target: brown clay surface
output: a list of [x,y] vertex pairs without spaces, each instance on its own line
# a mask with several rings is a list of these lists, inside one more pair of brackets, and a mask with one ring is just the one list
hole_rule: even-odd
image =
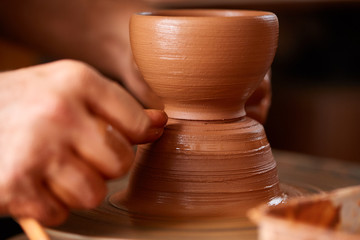
[[245,116],[244,103],[263,79],[273,59],[277,43],[278,26],[276,16],[269,12],[204,10],[182,10],[140,14],[132,17],[130,28],[131,42],[135,59],[144,78],[164,101],[165,109],[169,116],[169,123],[164,132],[163,137],[154,143],[139,147],[134,168],[127,189],[119,183],[104,204],[95,210],[75,213],[64,226],[58,228],[65,232],[73,230],[80,234],[107,237],[144,239],[148,238],[161,239],[177,238],[226,239],[252,239],[255,228],[244,216],[244,210],[263,202],[276,203],[283,201],[281,192],[293,197],[313,189],[283,185],[280,191],[275,162],[262,126],[257,122]]
[[322,199],[315,202],[306,202],[302,204],[296,205],[291,205],[287,206],[285,211],[277,210],[272,211],[273,215],[280,218],[285,218],[291,221],[301,222],[316,226],[335,229],[339,223],[340,219],[340,208],[334,205],[330,200],[326,199]]
[[310,240],[335,240],[339,239],[346,240],[351,240],[360,239],[360,207],[358,203],[360,200],[360,185],[345,188],[341,188],[329,193],[325,193],[304,197],[288,200],[287,204],[272,206],[263,205],[250,211],[249,216],[259,225],[259,240],[283,240],[287,239]]
[[130,33],[131,43],[135,60],[144,78],[164,102],[166,111],[170,118],[197,120],[218,120],[239,118],[245,115],[244,106],[245,101],[251,94],[263,79],[273,60],[277,46],[278,34],[278,23],[277,18],[273,13],[257,11],[225,10],[166,10],[158,12],[133,16],[130,23]]
[[134,57],[144,78],[158,95],[163,99],[169,122],[162,137],[154,143],[139,146],[128,189],[124,193],[120,192],[109,198],[112,204],[122,210],[141,216],[181,218],[232,217],[244,215],[245,211],[251,207],[281,196],[275,162],[263,128],[258,122],[245,116],[244,104],[264,78],[273,60],[277,44],[278,24],[276,16],[269,12],[233,10],[164,10],[156,12],[132,15],[130,26],[130,37]]
[[[76,212],[72,213],[68,221],[63,225],[57,228],[48,229],[53,239],[63,240],[74,239],[176,239],[232,239],[253,240],[257,239],[255,224],[251,223],[248,219],[243,217],[235,218],[228,218],[195,220],[190,218],[185,221],[178,221],[170,219],[166,220],[157,220],[131,215],[114,207],[106,200],[99,208],[89,211]],[[297,196],[300,194],[305,194],[331,190],[352,185],[360,184],[360,165],[352,164],[309,156],[280,151],[274,151],[274,155],[278,165],[280,181],[285,184],[281,188],[290,193],[290,196]],[[109,183],[109,197],[112,193],[120,191],[126,187],[128,179],[125,179]]]
[[125,193],[120,193],[111,197],[110,202],[124,210],[142,215],[161,217],[183,218],[234,216],[244,215],[246,210],[259,204],[268,201],[281,195],[275,162],[262,125],[250,118],[245,118],[222,121],[189,121],[170,119],[162,137],[155,143],[139,146],[128,189]]

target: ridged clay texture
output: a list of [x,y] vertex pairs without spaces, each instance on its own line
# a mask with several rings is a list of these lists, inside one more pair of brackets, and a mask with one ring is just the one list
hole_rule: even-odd
[[278,31],[278,22],[275,15],[267,12],[249,11],[192,10],[177,10],[175,11],[164,11],[157,14],[139,14],[132,17],[130,24],[130,35],[132,48],[135,60],[144,78],[164,102],[166,111],[170,118],[197,120],[211,120],[234,119],[245,115],[244,103],[261,81],[270,67],[277,47]]
[[244,104],[262,80],[270,67],[277,47],[278,23],[276,16],[268,12],[231,10],[166,10],[153,13],[136,14],[131,18],[130,29],[131,43],[135,60],[144,78],[157,94],[163,99],[169,120],[162,137],[154,143],[139,146],[128,189],[124,192],[113,195],[109,200],[112,204],[133,214],[160,217],[213,217],[242,215],[249,208],[272,199],[280,195],[276,165],[262,125],[245,115]]

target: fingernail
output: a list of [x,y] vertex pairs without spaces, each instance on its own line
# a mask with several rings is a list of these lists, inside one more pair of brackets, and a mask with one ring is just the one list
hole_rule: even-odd
[[162,116],[162,120],[161,118],[162,122],[161,120],[162,126],[163,127],[167,124],[168,120],[168,116],[164,110],[161,110]]
[[162,128],[167,124],[168,118],[167,114],[162,110],[161,110],[150,109],[146,110],[151,120],[152,124],[152,128]]

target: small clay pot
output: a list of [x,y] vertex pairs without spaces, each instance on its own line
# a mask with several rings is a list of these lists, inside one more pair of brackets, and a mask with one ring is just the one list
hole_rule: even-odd
[[351,240],[360,239],[360,186],[356,186],[340,189],[329,193],[293,199],[284,204],[276,206],[268,206],[264,205],[255,209],[249,210],[249,217],[259,225],[259,240],[283,240],[287,239],[302,240],[334,240],[338,239],[347,240]]
[[261,124],[245,115],[244,103],[263,79],[271,64],[276,50],[278,33],[278,23],[275,15],[268,12],[229,10],[168,10],[151,13],[141,13],[131,17],[130,30],[131,43],[135,60],[144,78],[164,102],[169,121],[162,137],[157,141],[151,144],[139,146],[128,189],[124,192],[113,195],[109,200],[112,204],[136,216],[171,217],[211,217],[244,215],[246,210],[260,203],[267,202],[281,194],[275,162],[263,128]]

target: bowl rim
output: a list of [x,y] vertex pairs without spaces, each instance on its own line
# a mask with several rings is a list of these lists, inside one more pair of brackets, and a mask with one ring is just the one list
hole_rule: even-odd
[[168,9],[166,10],[160,10],[140,12],[133,14],[139,17],[161,18],[165,18],[163,17],[174,19],[179,18],[177,19],[188,18],[227,18],[225,19],[234,18],[242,18],[273,17],[277,17],[274,13],[267,11],[250,10],[232,9]]

